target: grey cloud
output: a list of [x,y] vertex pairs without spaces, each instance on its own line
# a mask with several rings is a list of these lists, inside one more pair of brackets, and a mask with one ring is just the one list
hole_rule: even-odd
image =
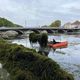
[[51,0],[2,0],[4,1],[0,0],[0,16],[5,17],[11,20],[20,24],[24,25],[24,21],[26,20],[27,21],[27,25],[34,26],[41,25],[50,24],[53,20],[60,19],[64,22],[62,23],[75,19],[79,19],[80,15],[79,14],[80,10],[80,6],[79,5],[80,1],[78,0],[77,1],[73,0],[66,0],[68,1],[62,0],[55,0],[57,1]]

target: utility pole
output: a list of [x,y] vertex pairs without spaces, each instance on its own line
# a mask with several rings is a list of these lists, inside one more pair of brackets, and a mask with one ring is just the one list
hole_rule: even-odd
[[26,18],[25,20],[25,29],[26,27]]

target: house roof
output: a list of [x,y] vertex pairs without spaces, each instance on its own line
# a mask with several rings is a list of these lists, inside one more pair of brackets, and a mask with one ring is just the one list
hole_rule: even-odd
[[80,21],[76,21],[71,24],[72,25],[80,25]]

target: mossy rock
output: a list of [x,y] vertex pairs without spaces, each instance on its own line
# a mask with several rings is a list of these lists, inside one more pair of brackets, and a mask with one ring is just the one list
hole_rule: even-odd
[[37,36],[35,32],[29,34],[29,38],[30,42],[35,43],[37,42]]
[[44,32],[37,34],[34,32],[29,34],[29,40],[31,44],[31,42],[34,43],[38,42],[39,43],[41,47],[46,47],[48,42],[48,34],[45,32]]
[[25,48],[24,46],[20,45],[7,43],[6,41],[0,40],[0,61],[1,61],[3,65],[3,69],[4,67],[10,74],[10,76],[11,80],[74,80],[71,74],[69,74],[65,71],[61,69],[59,65],[54,61],[47,57],[43,56],[39,54],[34,50],[33,49]]

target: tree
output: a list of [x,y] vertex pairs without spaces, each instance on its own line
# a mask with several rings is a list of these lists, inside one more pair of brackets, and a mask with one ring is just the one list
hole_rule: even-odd
[[60,27],[61,25],[61,21],[59,20],[57,20],[53,22],[50,24],[50,27]]

